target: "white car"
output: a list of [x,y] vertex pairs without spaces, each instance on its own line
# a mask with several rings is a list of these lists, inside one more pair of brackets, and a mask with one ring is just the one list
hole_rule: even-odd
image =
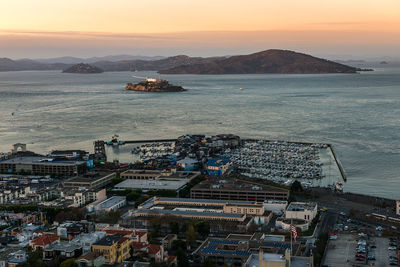
[[388,249],[389,250],[397,250],[397,247],[393,246],[389,246]]
[[378,231],[382,231],[383,229],[381,226],[377,226],[376,229]]

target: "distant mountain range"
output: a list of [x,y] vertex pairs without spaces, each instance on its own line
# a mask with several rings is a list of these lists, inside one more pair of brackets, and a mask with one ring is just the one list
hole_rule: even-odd
[[41,63],[52,64],[56,63],[73,64],[84,63],[89,64],[101,61],[109,61],[113,62],[127,60],[142,60],[149,61],[158,60],[166,58],[167,57],[159,56],[144,56],[138,55],[134,56],[130,55],[109,55],[109,56],[85,58],[71,57],[68,56],[64,57],[49,58],[35,59],[34,60]]
[[6,58],[0,58],[0,71],[39,70],[64,70],[78,63],[90,63],[91,66],[99,68],[105,71],[140,71],[144,70],[157,71],[163,74],[240,74],[263,73],[355,73],[360,69],[335,62],[292,51],[284,50],[273,49],[247,55],[224,57],[192,57],[181,55],[166,58],[158,57],[148,57],[123,55],[113,56],[99,57],[84,59],[69,57],[33,60],[28,59],[14,60]]

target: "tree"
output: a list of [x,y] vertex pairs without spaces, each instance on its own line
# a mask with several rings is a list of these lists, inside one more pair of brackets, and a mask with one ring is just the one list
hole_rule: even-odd
[[177,267],[190,267],[190,265],[186,254],[184,250],[180,249],[178,249],[176,256],[177,256],[177,260],[178,264]]
[[32,251],[28,253],[28,258],[26,262],[18,264],[17,266],[20,267],[45,267],[45,264],[44,264],[42,259],[43,255],[41,251],[37,250],[38,251]]
[[191,245],[195,243],[196,239],[195,231],[193,225],[189,225],[189,226],[186,232],[186,240],[189,245]]
[[209,257],[208,257],[203,261],[202,266],[203,267],[217,267],[216,263]]
[[60,264],[60,267],[75,267],[79,266],[75,263],[75,259],[68,259],[64,261]]
[[210,224],[206,221],[201,221],[197,223],[196,222],[195,227],[197,232],[204,238],[208,236],[210,232]]
[[175,221],[171,221],[169,224],[169,227],[172,233],[175,234],[179,234],[179,227],[180,229],[179,223]]
[[132,191],[126,196],[126,200],[129,201],[135,201],[141,197],[141,192],[136,191]]
[[182,250],[186,250],[187,246],[186,242],[180,239],[178,239],[173,241],[171,247],[172,249],[177,251],[177,250],[181,249]]
[[290,189],[291,193],[294,193],[303,192],[303,190],[302,186],[300,182],[296,180],[296,181],[293,182]]

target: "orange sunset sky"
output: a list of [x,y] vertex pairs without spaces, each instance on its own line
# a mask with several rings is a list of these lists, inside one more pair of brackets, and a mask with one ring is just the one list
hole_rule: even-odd
[[400,44],[400,0],[282,0],[276,1],[262,0],[213,0],[148,0],[144,1],[130,0],[0,0],[0,57],[20,58],[27,57],[33,58],[61,56],[75,56],[86,57],[113,54],[167,55],[184,54],[206,56],[248,53],[271,48],[290,49],[325,57],[349,59],[386,57],[399,58]]

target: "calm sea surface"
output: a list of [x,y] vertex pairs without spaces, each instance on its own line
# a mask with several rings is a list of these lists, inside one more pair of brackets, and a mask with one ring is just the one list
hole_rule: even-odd
[[[241,136],[279,140],[321,142],[332,143],[348,175],[344,190],[400,199],[400,69],[391,68],[351,75],[191,75],[163,75],[166,79],[190,90],[182,93],[150,93],[128,92],[124,90],[125,83],[134,80],[128,72],[110,72],[92,75],[64,74],[57,71],[0,72],[0,151],[5,152],[10,150],[12,144],[18,142],[27,143],[30,150],[44,153],[54,149],[83,148],[93,152],[92,144],[95,139],[108,139],[117,132],[124,140],[159,138],[173,138],[186,133],[202,133],[206,134],[233,133]],[[158,76],[153,72],[136,72],[135,76]]]

